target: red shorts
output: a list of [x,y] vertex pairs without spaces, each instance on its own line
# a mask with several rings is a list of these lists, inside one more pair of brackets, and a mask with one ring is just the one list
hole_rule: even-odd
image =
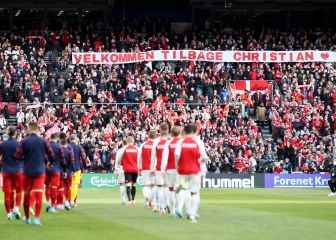
[[72,176],[69,176],[63,179],[63,186],[66,188],[70,188],[72,184]]
[[58,172],[54,172],[56,173],[48,173],[46,176],[46,178],[45,183],[47,187],[59,187],[60,185],[60,173]]
[[4,192],[9,191],[14,191],[12,190],[18,191],[22,191],[23,189],[23,173],[21,172],[17,172],[19,173],[3,173],[3,190]]
[[39,190],[43,191],[45,182],[45,174],[40,174],[42,175],[32,176],[24,175],[24,189],[26,192],[34,190]]
[[50,185],[51,177],[51,173],[46,172],[45,179],[45,185],[46,187]]

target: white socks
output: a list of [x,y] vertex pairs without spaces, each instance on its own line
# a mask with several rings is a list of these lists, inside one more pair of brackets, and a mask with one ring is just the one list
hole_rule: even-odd
[[189,214],[191,217],[192,218],[196,218],[198,216],[198,212],[200,201],[200,195],[201,194],[197,193],[190,196],[190,202],[189,200],[190,204]]
[[125,185],[120,185],[120,189],[119,187],[121,200],[122,203],[126,203],[126,190]]
[[159,210],[163,210],[164,208],[164,204],[165,198],[164,189],[165,188],[161,187],[156,188],[158,189],[158,206]]
[[144,186],[142,190],[144,198],[145,198],[146,202],[146,204],[148,204],[153,201],[152,196],[152,192],[151,187],[147,186]]
[[156,186],[155,185],[152,189],[151,194],[151,198],[154,208],[155,210],[155,208],[158,209],[158,187]]
[[144,195],[145,200],[148,200],[149,199],[148,194],[147,188],[149,187],[145,186],[142,188],[143,197]]
[[171,212],[171,213],[175,213],[176,207],[176,195],[175,191],[168,191],[168,205]]
[[190,191],[186,191],[185,202],[185,206],[186,214],[190,216],[191,214],[191,195]]
[[177,195],[177,201],[176,205],[177,209],[180,214],[183,214],[183,209],[185,205],[186,212],[190,217],[194,218],[198,216],[198,212],[200,201],[200,194],[198,193],[191,195],[192,194],[188,191],[184,190],[180,190],[178,194]]
[[179,214],[183,214],[183,209],[186,199],[187,191],[182,189],[177,193],[177,200],[176,207]]
[[169,203],[170,193],[167,187],[162,187],[163,194],[162,205],[162,206],[164,209],[169,206]]

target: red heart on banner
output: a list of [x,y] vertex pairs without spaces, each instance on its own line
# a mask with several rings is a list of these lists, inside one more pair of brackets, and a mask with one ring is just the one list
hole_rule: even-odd
[[329,53],[327,52],[323,52],[320,54],[322,59],[325,60],[329,59]]

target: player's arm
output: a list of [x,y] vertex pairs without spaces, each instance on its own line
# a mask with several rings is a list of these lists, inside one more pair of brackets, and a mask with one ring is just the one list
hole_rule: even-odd
[[164,148],[162,155],[161,170],[161,171],[165,171],[167,166],[169,153],[169,146],[172,140],[169,140],[165,143]]
[[23,146],[24,142],[22,140],[17,146],[16,150],[14,154],[14,158],[18,160],[23,160],[24,154]]
[[120,161],[119,163],[120,155],[119,157],[120,153],[120,149],[117,149],[115,159],[115,165],[114,166],[116,170],[118,170],[120,166]]
[[200,159],[202,163],[204,163],[210,160],[209,159],[209,158],[206,152],[204,142],[199,138],[197,138],[196,141],[199,148],[200,154],[201,155]]
[[156,154],[157,145],[159,144],[160,139],[158,138],[156,139],[155,139],[152,147],[151,154],[151,164],[150,169],[151,171],[155,171],[157,161]]
[[63,153],[63,156],[65,156],[61,159],[60,164],[62,171],[65,172],[66,170],[67,163],[68,153],[66,149],[62,146],[61,149]]
[[142,150],[145,143],[143,143],[139,148],[138,154],[137,157],[137,166],[139,171],[143,170],[142,169]]
[[3,148],[1,143],[0,145],[0,166],[2,164],[3,158],[3,149],[2,151]]
[[60,160],[61,162],[64,161],[65,157],[65,153],[63,148],[60,146],[59,149]]
[[75,162],[75,160],[74,151],[70,146],[68,149],[69,151],[68,161],[72,166]]
[[175,163],[177,167],[181,156],[182,147],[183,139],[181,139],[177,142],[174,154],[175,158]]
[[122,168],[121,161],[123,157],[126,147],[125,145],[124,147],[123,147],[117,151],[116,158],[116,167],[120,168],[120,169]]
[[49,161],[52,163],[53,162],[55,158],[55,154],[51,147],[49,142],[48,141],[44,141],[45,150],[49,158]]
[[64,175],[67,176],[68,176],[68,174],[67,170],[72,168],[75,162],[75,159],[74,152],[73,148],[72,148],[68,146],[66,150],[67,152],[67,156],[65,158],[65,164]]
[[73,147],[67,146],[66,146],[63,148],[64,156],[62,164],[64,168],[64,170],[70,166],[72,166],[75,162],[74,152],[72,148]]

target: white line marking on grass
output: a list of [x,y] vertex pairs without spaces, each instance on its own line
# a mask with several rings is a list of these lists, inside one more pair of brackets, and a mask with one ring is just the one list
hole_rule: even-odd
[[[201,204],[238,204],[236,205],[247,204],[255,205],[264,204],[303,204],[301,205],[308,204],[336,204],[336,199],[324,200],[275,200],[271,199],[253,200],[237,200],[231,199],[227,200],[223,199],[217,200],[208,200],[210,199],[202,200],[201,198]],[[83,198],[79,200],[79,205],[86,204],[120,204],[121,206],[121,202],[117,199],[109,199],[89,198]],[[136,205],[139,206],[144,206],[144,200],[142,199],[138,199],[140,200],[136,200]],[[3,200],[0,200],[0,204],[3,204]]]
[[[202,200],[201,198],[201,204],[235,204],[239,205],[246,204],[256,205],[263,204],[297,204],[301,205],[300,204],[304,205],[305,204],[336,204],[336,201],[330,200],[276,200]],[[119,204],[121,205],[120,201],[112,199],[91,199],[85,198],[87,199],[81,199],[79,203],[79,205],[86,204]],[[145,202],[141,199],[136,201],[136,205],[139,206],[143,206]]]

